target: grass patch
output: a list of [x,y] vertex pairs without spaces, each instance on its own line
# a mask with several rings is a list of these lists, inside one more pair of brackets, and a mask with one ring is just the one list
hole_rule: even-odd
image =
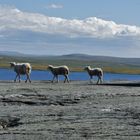
[[93,60],[81,60],[63,59],[53,59],[53,57],[49,58],[50,57],[24,57],[4,56],[0,56],[0,68],[10,68],[9,62],[18,62],[22,63],[23,62],[27,62],[31,63],[32,67],[32,69],[37,70],[47,70],[47,66],[51,64],[52,65],[67,65],[70,69],[70,71],[74,71],[81,72],[85,66],[90,65],[92,67],[100,67],[102,68],[104,72],[117,73],[137,74],[140,74],[140,66],[138,65],[129,64],[115,63],[111,61],[112,62],[95,61],[97,60],[91,61]]

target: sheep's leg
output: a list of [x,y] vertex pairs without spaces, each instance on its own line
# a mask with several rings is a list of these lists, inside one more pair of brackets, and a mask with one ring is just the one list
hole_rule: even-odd
[[100,77],[100,83],[104,82],[103,81],[103,79],[101,75]]
[[91,75],[89,80],[91,84],[92,82],[93,77]]
[[59,82],[58,75],[56,75],[57,83]]
[[20,79],[20,74],[18,75],[19,79],[19,84],[21,80]]
[[100,84],[101,84],[103,80],[102,81],[102,76],[99,76],[99,80]]
[[103,75],[101,78],[103,84]]
[[63,76],[65,76],[64,83],[66,82],[66,75]]
[[100,79],[100,78],[99,76],[96,84],[98,84]]
[[26,84],[27,80],[29,80],[30,84],[31,82],[29,74],[26,74],[27,78],[25,82]]
[[28,75],[29,82],[31,83],[30,75]]
[[66,81],[66,79],[69,84],[69,80],[67,75],[63,75],[65,76],[64,84]]
[[14,82],[16,82],[18,75],[19,74],[17,74],[14,80]]
[[102,83],[101,78],[100,76],[99,78],[99,83],[101,84]]
[[26,78],[25,83],[27,83],[28,77],[27,73],[26,75]]
[[99,75],[98,80],[98,85],[100,83],[101,85],[101,77]]
[[55,76],[54,74],[52,81],[53,84],[55,77]]
[[67,79],[68,84],[69,83],[69,79],[68,75],[66,75]]

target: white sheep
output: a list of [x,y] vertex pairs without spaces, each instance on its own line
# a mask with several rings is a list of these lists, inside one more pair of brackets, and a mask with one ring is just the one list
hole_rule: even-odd
[[16,73],[16,76],[14,82],[16,82],[18,76],[19,80],[20,83],[20,75],[26,75],[27,77],[26,81],[25,81],[26,83],[28,79],[31,84],[30,76],[31,70],[31,65],[28,63],[20,63],[10,62],[11,68],[13,68]]
[[48,70],[50,70],[54,76],[52,80],[53,83],[56,76],[57,82],[59,82],[58,75],[63,75],[65,77],[64,84],[66,81],[66,79],[68,83],[69,81],[68,75],[69,73],[69,68],[66,66],[65,65],[61,66],[56,66],[58,67],[50,65],[48,66]]
[[90,77],[90,82],[92,80],[93,76],[97,76],[98,78],[96,85],[97,84],[98,84],[100,80],[100,83],[104,82],[103,81],[103,70],[100,68],[92,68],[89,66],[87,66],[83,69],[87,71]]

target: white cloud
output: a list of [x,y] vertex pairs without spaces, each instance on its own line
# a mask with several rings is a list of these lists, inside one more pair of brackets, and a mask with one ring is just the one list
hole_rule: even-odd
[[59,9],[63,8],[63,5],[59,4],[51,4],[46,6],[48,7],[46,8],[52,9],[50,8],[55,9]]
[[23,12],[15,8],[7,7],[2,7],[1,5],[0,10],[0,36],[4,35],[9,33],[10,35],[12,30],[31,31],[35,32],[51,34],[64,35],[71,38],[71,37],[76,38],[80,37],[93,38],[110,38],[124,36],[140,37],[140,27],[127,25],[121,24],[116,24],[116,23],[112,21],[108,21],[94,17],[87,18],[82,20],[74,19],[70,20],[56,17],[50,17],[42,14],[34,13]]

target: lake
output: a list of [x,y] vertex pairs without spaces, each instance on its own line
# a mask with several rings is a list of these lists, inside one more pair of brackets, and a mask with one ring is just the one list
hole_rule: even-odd
[[[136,80],[139,81],[140,79],[140,75],[134,74],[120,74],[108,73],[104,73],[104,79],[105,81],[118,80],[128,80],[132,81]],[[31,76],[31,80],[50,80],[52,79],[52,75],[51,72],[47,71],[32,70]],[[15,77],[15,72],[11,69],[0,69],[0,80],[13,80]],[[69,80],[88,80],[89,78],[88,74],[85,72],[70,72],[69,78],[71,79]],[[63,76],[59,76],[60,80],[63,80],[64,79]],[[25,79],[25,76],[21,76],[21,79]],[[95,80],[98,78],[94,78]]]

